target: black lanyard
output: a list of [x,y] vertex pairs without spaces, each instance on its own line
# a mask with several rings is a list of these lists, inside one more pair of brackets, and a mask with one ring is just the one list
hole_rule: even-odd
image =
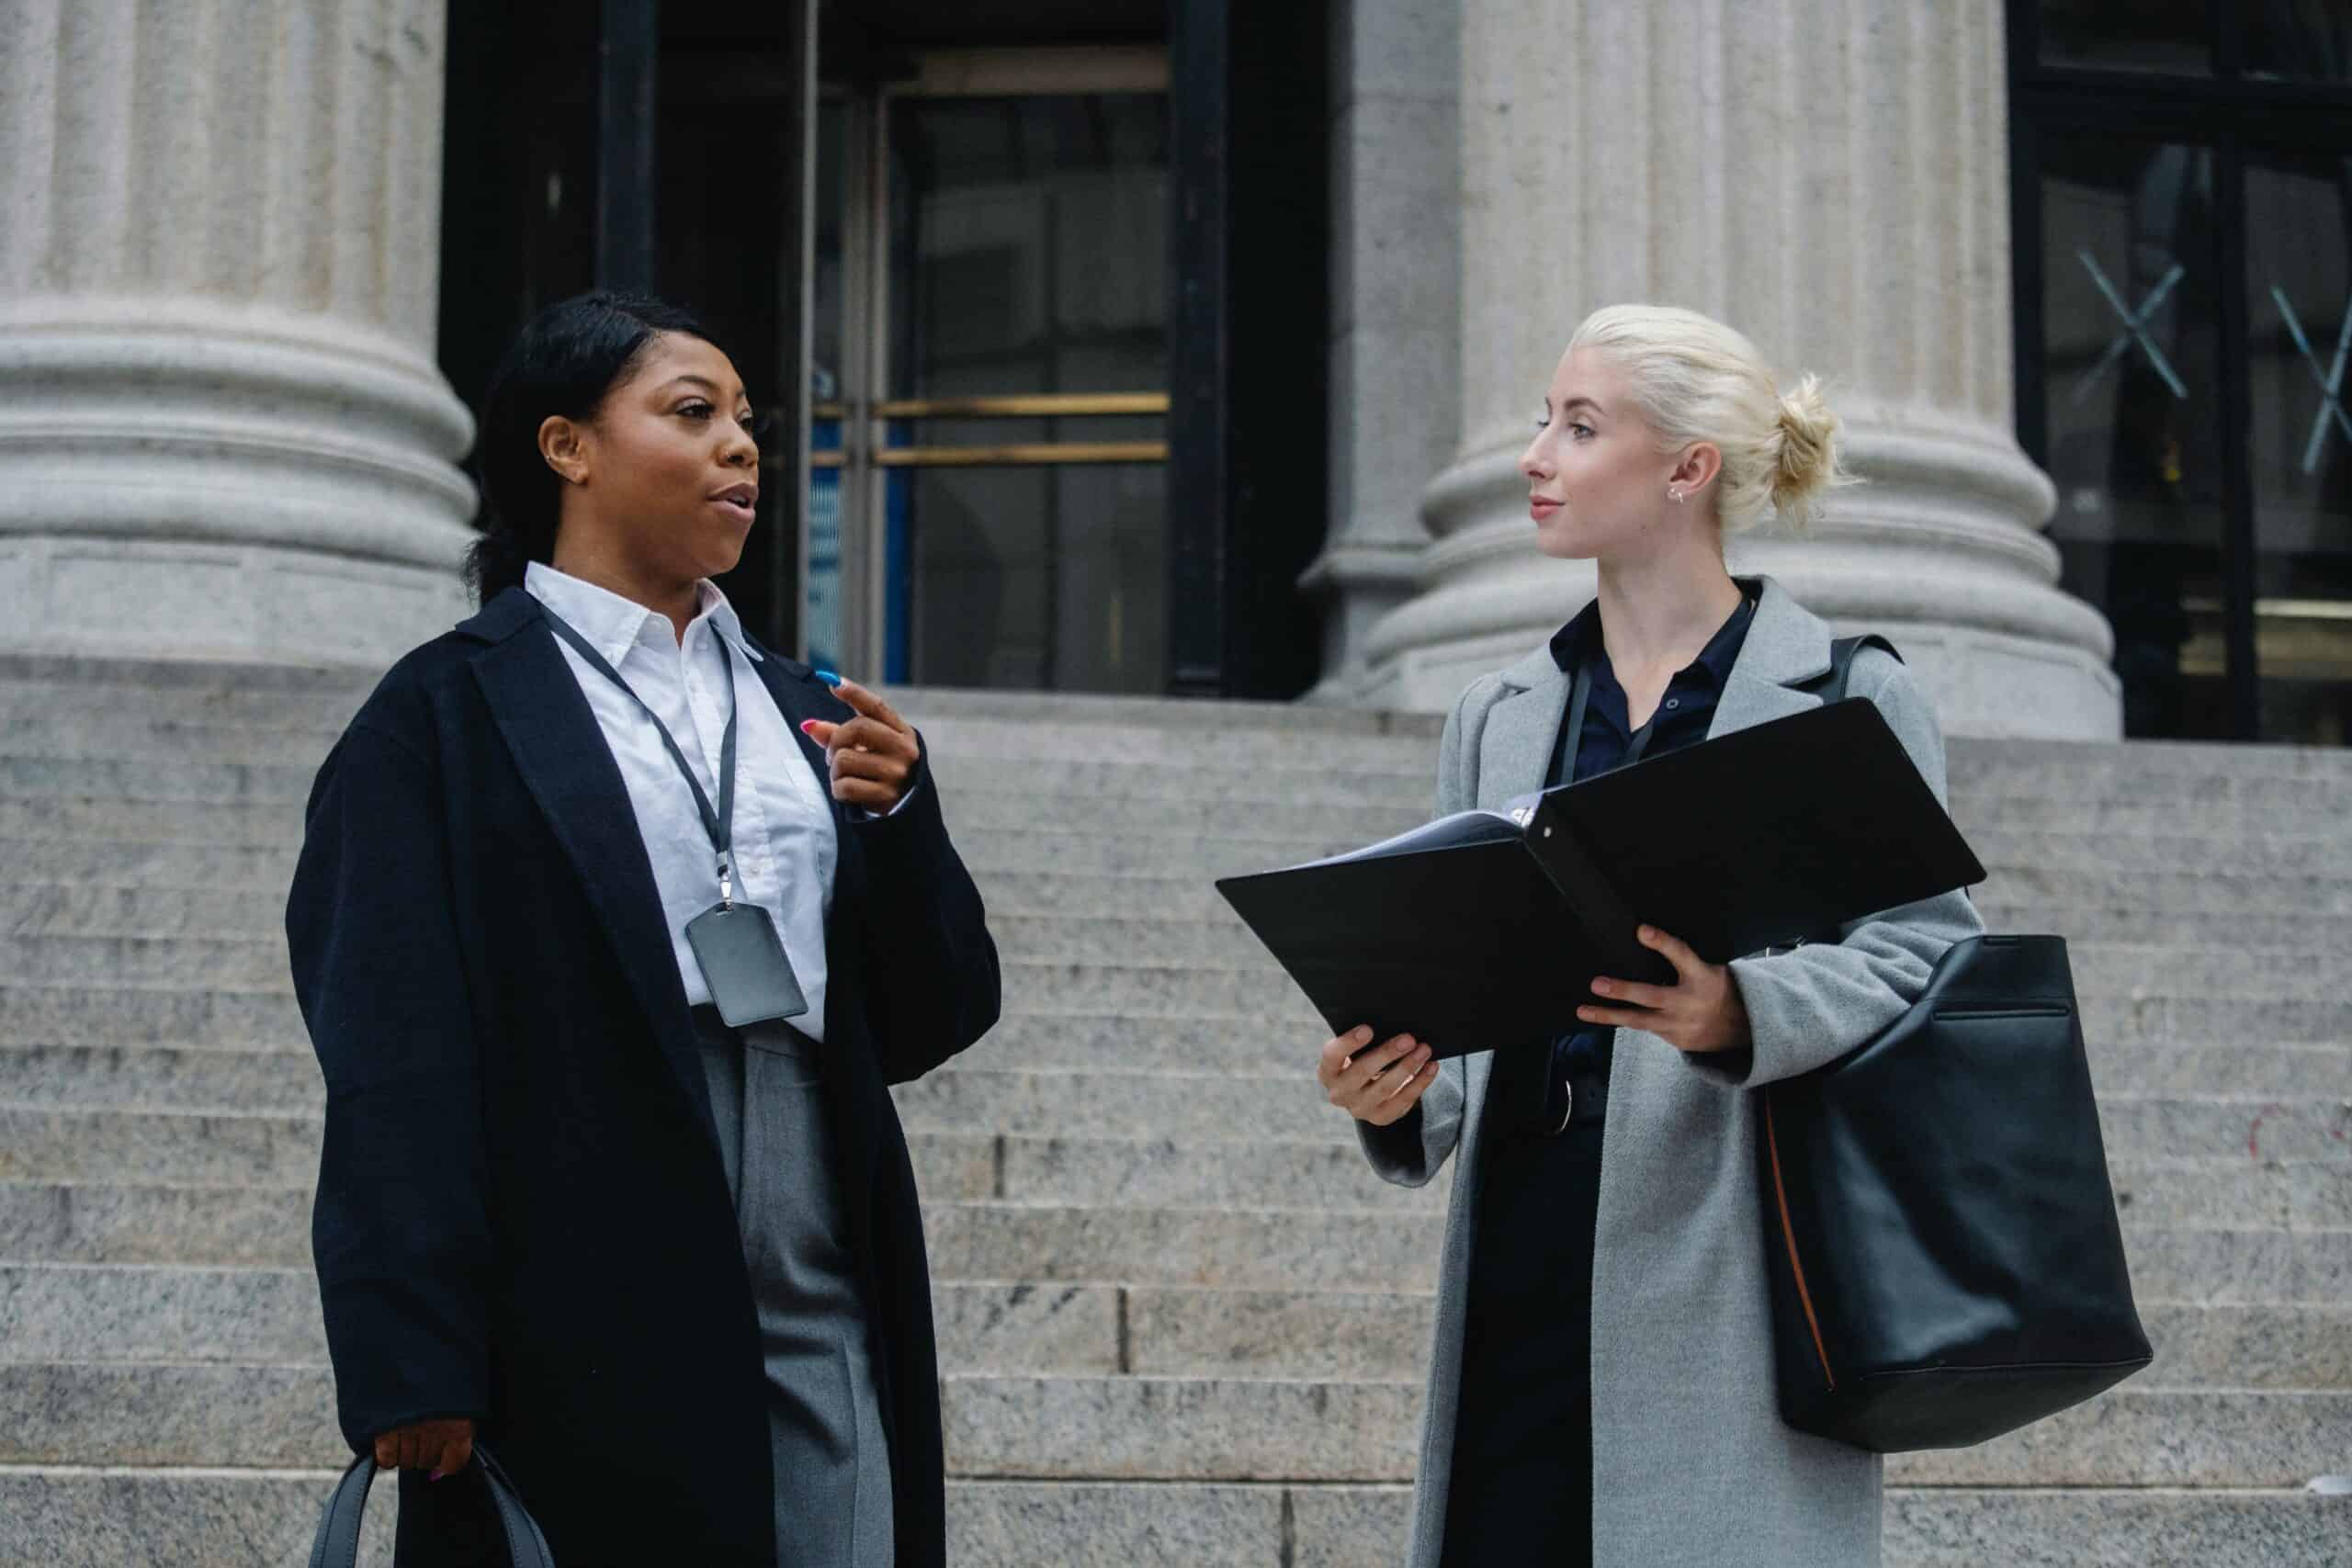
[[627,681],[568,623],[546,606],[541,606],[553,631],[574,649],[589,665],[613,682],[642,709],[654,727],[692,793],[718,861],[722,906],[731,908],[731,818],[735,786],[738,707],[731,652],[721,641],[720,651],[726,674],[729,710],[722,739],[718,777],[718,798],[716,809],[668,728]]

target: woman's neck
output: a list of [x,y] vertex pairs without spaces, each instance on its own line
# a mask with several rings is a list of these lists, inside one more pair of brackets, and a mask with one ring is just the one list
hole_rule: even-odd
[[573,542],[568,529],[560,535],[549,563],[555,570],[636,603],[669,619],[679,643],[700,608],[698,583],[691,579],[682,583],[651,576],[614,553],[598,548],[593,542]]
[[1636,556],[1603,558],[1599,563],[1599,591],[1604,647],[1621,679],[1638,671],[1664,670],[1669,673],[1691,663],[1737,607],[1743,592],[1727,572],[1715,541],[1694,530],[1680,531]]

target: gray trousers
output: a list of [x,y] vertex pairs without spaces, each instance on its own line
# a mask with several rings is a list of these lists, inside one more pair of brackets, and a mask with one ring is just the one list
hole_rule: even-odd
[[824,1098],[825,1047],[785,1023],[773,1021],[730,1031],[711,1007],[693,1009],[714,1118],[756,1304],[765,1372],[779,1568],[890,1568],[895,1557],[889,1457],[874,1381],[868,1326],[855,1281]]

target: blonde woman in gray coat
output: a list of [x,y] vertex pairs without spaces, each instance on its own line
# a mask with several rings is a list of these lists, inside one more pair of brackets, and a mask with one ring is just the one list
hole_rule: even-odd
[[[1982,926],[1957,891],[1848,926],[1839,941],[1709,964],[1667,931],[1640,934],[1677,972],[1672,987],[1595,976],[1602,1004],[1564,1020],[1556,1041],[1431,1060],[1428,1043],[1357,1029],[1325,1044],[1317,1074],[1332,1102],[1353,1116],[1371,1164],[1388,1181],[1420,1186],[1455,1156],[1408,1562],[1414,1568],[1581,1563],[1611,1568],[1860,1568],[1880,1562],[1881,1462],[1875,1455],[1789,1430],[1777,1416],[1751,1089],[1808,1071],[1860,1044],[1907,1008],[1944,951]],[[1782,396],[1748,340],[1709,317],[1663,307],[1614,307],[1580,324],[1547,389],[1537,434],[1521,459],[1537,548],[1597,564],[1598,597],[1542,648],[1468,687],[1446,724],[1439,765],[1439,811],[1481,807],[1818,705],[1832,631],[1768,578],[1735,580],[1724,565],[1723,536],[1774,514],[1801,525],[1838,474],[1834,420],[1811,377]],[[1848,693],[1874,702],[1939,797],[1946,783],[1941,739],[1928,706],[1900,660],[1866,649],[1853,661]],[[1565,733],[1577,671],[1589,681],[1584,725]]]

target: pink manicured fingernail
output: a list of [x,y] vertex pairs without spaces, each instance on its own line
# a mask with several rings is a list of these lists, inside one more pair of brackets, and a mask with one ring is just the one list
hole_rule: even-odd
[[437,1469],[429,1473],[429,1481],[437,1483],[444,1478],[445,1472]]
[[803,734],[813,736],[813,732],[820,721],[811,719],[802,721],[799,728]]

